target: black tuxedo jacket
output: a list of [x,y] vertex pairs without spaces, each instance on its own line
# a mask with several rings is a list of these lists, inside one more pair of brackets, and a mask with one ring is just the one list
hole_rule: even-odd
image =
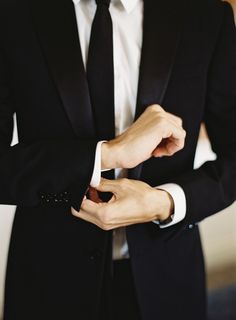
[[[95,118],[91,107],[86,77],[82,61],[74,8],[71,0],[0,0],[0,203],[17,205],[10,247],[6,281],[5,320],[73,319],[95,320],[101,295],[101,283],[110,278],[109,267],[111,263],[111,234],[70,215],[70,205],[79,207],[91,179],[96,144],[98,140],[97,125],[101,120]],[[159,103],[168,111],[182,117],[187,132],[186,147],[171,158],[151,159],[129,172],[131,177],[140,179],[154,186],[168,182],[177,183],[184,189],[187,201],[187,212],[185,220],[170,228],[162,230],[152,223],[136,225],[126,228],[135,282],[143,320],[196,319],[205,320],[205,286],[203,260],[197,223],[229,205],[235,200],[236,188],[236,39],[232,10],[228,4],[215,0],[144,0],[144,33],[136,114],[137,118],[149,104]],[[199,170],[193,170],[193,163],[201,121],[205,122],[217,160],[205,163]],[[15,147],[10,147],[12,136],[12,119],[15,112],[17,118],[19,142]],[[109,125],[112,119],[105,115],[101,125]]]

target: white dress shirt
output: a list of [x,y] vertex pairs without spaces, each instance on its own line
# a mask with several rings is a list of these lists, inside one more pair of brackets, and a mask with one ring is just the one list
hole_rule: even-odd
[[[137,95],[139,74],[139,69],[141,57],[142,39],[143,31],[142,27],[143,23],[143,0],[112,0],[109,8],[113,24],[114,67],[114,90],[115,112],[115,133],[118,135],[125,131],[132,123],[134,119]],[[96,10],[96,4],[95,0],[73,0],[75,7],[82,57],[86,69],[89,44],[92,23]],[[186,216],[186,198],[183,190],[180,186],[170,183],[157,187],[168,192],[172,197],[174,201],[174,213],[172,222],[164,227],[168,227],[181,221]],[[120,259],[129,257],[128,247],[124,228],[119,228],[114,231],[113,242],[113,259]],[[101,147],[102,141],[97,146],[93,176],[90,184],[95,187],[99,184],[101,176]],[[115,169],[116,178],[126,177],[127,171],[123,169]]]

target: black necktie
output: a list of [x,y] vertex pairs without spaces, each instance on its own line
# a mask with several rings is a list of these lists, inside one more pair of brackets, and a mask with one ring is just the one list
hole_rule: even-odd
[[113,57],[113,35],[112,22],[109,10],[110,0],[96,0],[97,6],[96,14],[95,15],[92,26],[90,40],[87,67],[87,75],[91,101],[95,118],[95,124],[98,138],[108,140],[114,137],[114,80]]

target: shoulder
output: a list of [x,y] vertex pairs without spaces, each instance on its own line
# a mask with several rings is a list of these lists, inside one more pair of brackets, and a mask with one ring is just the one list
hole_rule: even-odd
[[235,27],[234,16],[233,8],[230,3],[226,1],[216,0],[208,0],[208,15],[211,22],[216,24],[219,28],[219,30],[221,30],[225,28],[226,25],[230,30],[234,32],[235,31]]
[[[217,0],[209,0],[207,1],[208,13],[209,15],[216,16],[219,18],[223,19],[228,16],[231,20],[234,17],[232,5],[227,1]],[[203,1],[205,0],[200,0]]]
[[189,26],[197,28],[202,31],[209,33],[213,36],[215,33],[215,35],[221,30],[222,26],[226,20],[230,21],[232,25],[234,21],[234,16],[232,7],[228,2],[220,0],[181,0],[187,4],[186,6],[188,13],[188,22]]
[[219,18],[224,16],[225,11],[231,11],[232,13],[232,8],[230,4],[226,1],[218,0],[197,0],[199,1],[193,0],[183,0],[181,1],[188,3],[190,8],[194,8],[196,10],[195,13],[198,14],[208,15],[208,17],[212,17],[216,16]]

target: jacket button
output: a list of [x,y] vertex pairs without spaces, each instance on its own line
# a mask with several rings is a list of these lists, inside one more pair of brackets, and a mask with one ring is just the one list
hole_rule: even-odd
[[194,224],[189,224],[188,227],[188,229],[193,229],[194,228]]
[[90,260],[96,260],[102,257],[102,253],[103,254],[101,250],[97,249],[93,250],[90,252]]

